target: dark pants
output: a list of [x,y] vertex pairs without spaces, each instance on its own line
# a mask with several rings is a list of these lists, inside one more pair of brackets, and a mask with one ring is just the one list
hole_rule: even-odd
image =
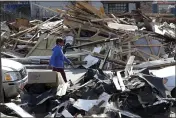
[[62,76],[62,77],[66,83],[67,81],[64,69],[62,68],[55,68],[54,66],[52,70],[55,71],[60,72]]

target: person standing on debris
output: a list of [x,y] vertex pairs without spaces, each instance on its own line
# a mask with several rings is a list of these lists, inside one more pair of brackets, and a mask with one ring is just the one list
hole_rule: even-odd
[[67,59],[63,53],[62,48],[63,45],[64,47],[64,40],[61,38],[57,38],[56,41],[56,46],[51,50],[53,51],[52,55],[50,59],[50,66],[52,67],[53,71],[55,71],[60,72],[65,82],[67,82],[66,75],[64,69],[64,61],[65,61],[73,67],[74,67],[73,63],[68,59]]

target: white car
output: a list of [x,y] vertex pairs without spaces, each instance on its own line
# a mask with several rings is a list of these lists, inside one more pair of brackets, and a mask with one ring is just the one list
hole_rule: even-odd
[[176,70],[176,66],[168,66],[170,67],[166,67],[162,69],[154,70],[150,70],[151,73],[156,76],[161,78],[165,78],[163,80],[164,85],[167,90],[171,92],[171,96],[175,98],[176,98],[176,74],[175,76]]
[[18,62],[11,60],[3,58],[1,58],[2,66],[2,82],[3,90],[5,98],[11,98],[16,97],[19,93],[20,89],[24,89],[23,88],[27,82],[28,80],[28,76],[25,66]]

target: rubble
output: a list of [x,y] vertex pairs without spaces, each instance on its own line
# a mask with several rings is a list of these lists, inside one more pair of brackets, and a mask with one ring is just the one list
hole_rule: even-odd
[[[18,27],[23,26],[27,27],[24,30],[16,31],[11,28],[11,33],[8,39],[6,44],[3,45],[3,54],[9,57],[9,55],[6,55],[7,49],[18,53],[22,53],[21,58],[32,56],[51,56],[51,49],[55,42],[54,42],[56,37],[60,36],[68,39],[66,43],[71,44],[71,47],[64,47],[64,52],[69,53],[71,48],[71,53],[80,53],[77,51],[84,49],[84,52],[88,51],[90,55],[94,57],[94,60],[100,60],[104,59],[104,55],[107,50],[104,50],[108,47],[112,47],[110,53],[107,58],[107,61],[110,60],[109,66],[104,66],[104,69],[112,69],[118,67],[123,69],[130,55],[135,55],[137,63],[145,62],[149,60],[157,60],[164,57],[168,56],[166,52],[166,45],[171,45],[173,39],[175,39],[175,31],[174,33],[175,25],[172,23],[169,24],[165,22],[158,22],[158,17],[172,17],[172,15],[162,14],[158,15],[154,14],[144,14],[138,10],[134,11],[130,14],[118,15],[116,16],[112,14],[110,16],[102,13],[98,10],[89,4],[84,2],[77,2],[76,5],[70,5],[66,11],[60,10],[54,11],[62,14],[54,16],[43,22],[38,20],[28,21],[24,19],[17,19],[15,23],[18,24]],[[76,59],[80,61],[86,60],[88,63],[92,63],[92,60],[88,60],[88,57],[80,56]],[[98,47],[102,47],[98,53],[91,54],[90,52],[94,52],[93,49],[98,46]],[[50,21],[56,17],[60,17],[60,20]],[[143,23],[143,26],[139,26],[140,23]],[[91,66],[83,66],[87,68]],[[94,64],[99,61],[95,61]],[[118,60],[120,62],[115,62]],[[71,36],[72,38],[68,37]]]
[[[77,1],[75,6],[70,5],[67,10],[63,10],[57,9],[58,15],[52,17],[45,21],[36,20],[30,21],[20,19],[16,21],[16,26],[14,23],[10,24],[1,21],[1,37],[3,41],[1,44],[2,50],[1,54],[5,57],[19,62],[26,65],[26,68],[31,69],[28,73],[29,81],[20,95],[21,103],[18,105],[18,109],[24,109],[27,113],[16,111],[18,113],[0,111],[2,114],[15,117],[20,116],[41,118],[56,117],[99,117],[122,118],[150,118],[161,117],[168,118],[171,107],[175,107],[175,87],[169,78],[173,78],[175,75],[172,71],[171,76],[163,73],[168,73],[168,67],[174,70],[175,62],[175,43],[176,39],[175,34],[175,24],[170,19],[168,23],[157,20],[158,18],[165,19],[173,16],[169,14],[146,14],[142,13],[138,10],[133,11],[131,14],[127,13],[116,15],[107,15],[101,12],[91,5],[86,2]],[[47,70],[41,70],[41,73],[37,70],[35,75],[35,69],[50,69],[48,65],[51,54],[51,49],[55,42],[56,37],[63,37],[68,45],[64,47],[64,52],[67,57],[70,58],[77,67],[86,69],[86,73],[73,82],[71,77],[71,80],[65,84],[59,74],[54,75],[50,75]],[[17,105],[10,102],[5,105],[11,109],[13,105],[17,109]],[[172,83],[172,89],[168,90],[169,83]],[[51,21],[53,19],[59,16],[59,20]],[[44,77],[49,79],[42,80]],[[106,70],[112,70],[109,72]]]
[[[89,69],[84,75],[78,82],[72,85],[68,83],[64,83],[59,85],[58,87],[54,86],[48,86],[48,84],[41,83],[35,84],[30,83],[25,86],[25,91],[21,95],[21,102],[20,106],[30,114],[33,114],[34,117],[75,117],[80,113],[82,117],[100,115],[107,115],[107,117],[127,117],[132,118],[137,117],[141,118],[146,117],[156,117],[163,116],[167,117],[169,115],[169,111],[175,102],[175,98],[171,98],[167,96],[165,88],[162,83],[163,79],[149,74],[148,70],[143,70],[137,73],[132,74],[126,77],[122,74],[125,72],[121,71],[116,73],[101,73],[97,70]],[[117,85],[118,82],[121,89],[116,89]],[[114,80],[118,80],[117,82]]]

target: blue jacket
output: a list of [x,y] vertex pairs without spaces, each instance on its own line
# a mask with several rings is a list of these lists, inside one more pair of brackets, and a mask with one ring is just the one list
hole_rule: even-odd
[[53,51],[52,55],[50,59],[50,66],[57,68],[64,68],[64,61],[65,61],[69,64],[70,64],[70,60],[65,57],[62,50],[62,47],[58,45],[57,45],[51,50]]

